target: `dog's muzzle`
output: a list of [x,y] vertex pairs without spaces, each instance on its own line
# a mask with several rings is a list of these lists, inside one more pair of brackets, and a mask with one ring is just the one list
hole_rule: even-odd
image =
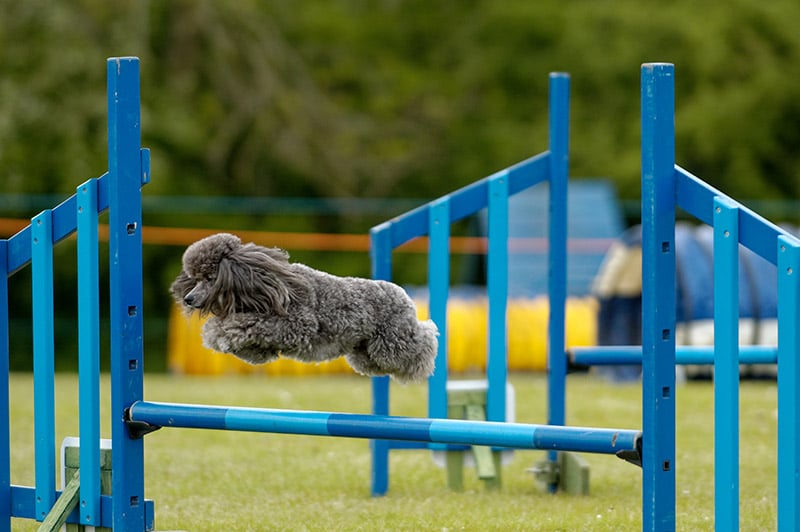
[[183,299],[183,303],[188,307],[195,308],[201,308],[205,300],[202,294],[198,294],[196,288],[185,295]]

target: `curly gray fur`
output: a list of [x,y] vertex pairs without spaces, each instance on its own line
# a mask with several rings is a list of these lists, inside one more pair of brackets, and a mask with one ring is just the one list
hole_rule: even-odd
[[338,277],[298,263],[290,263],[288,253],[278,248],[267,248],[251,243],[243,244],[237,236],[221,232],[190,244],[183,256],[183,269],[170,288],[172,296],[189,313],[196,311],[210,317],[203,327],[203,344],[216,351],[230,353],[253,364],[270,362],[281,356],[314,363],[344,356],[353,370],[365,375],[389,375],[400,382],[419,381],[433,373],[438,341],[438,330],[432,321],[418,321],[414,304],[402,288],[392,283],[352,277]]

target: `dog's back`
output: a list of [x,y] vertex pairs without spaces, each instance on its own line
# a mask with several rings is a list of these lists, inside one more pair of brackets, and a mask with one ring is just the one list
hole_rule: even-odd
[[438,342],[438,331],[433,321],[419,321],[415,304],[401,287],[391,282],[352,277],[338,277],[295,262],[293,266],[309,278],[314,292],[311,304],[315,306],[319,325],[318,335],[319,347],[326,350],[339,348],[357,372],[372,375],[389,374],[401,381],[422,380],[433,372]]

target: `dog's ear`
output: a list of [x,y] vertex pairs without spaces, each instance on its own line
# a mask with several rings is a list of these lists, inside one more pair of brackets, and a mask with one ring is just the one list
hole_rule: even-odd
[[214,289],[214,300],[222,306],[226,312],[243,311],[285,315],[291,305],[306,300],[310,289],[306,280],[293,271],[288,261],[288,255],[285,251],[275,248],[269,248],[248,244],[238,249],[220,262]]
[[252,249],[264,254],[264,255],[270,259],[280,263],[289,263],[289,253],[285,250],[280,248],[274,247],[270,248],[252,245]]

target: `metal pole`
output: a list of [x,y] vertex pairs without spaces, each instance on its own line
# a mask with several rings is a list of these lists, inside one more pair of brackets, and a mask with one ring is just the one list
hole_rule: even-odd
[[506,416],[507,348],[508,261],[508,195],[509,187],[507,171],[502,171],[488,178],[488,247],[487,270],[488,324],[487,368],[487,419],[491,421],[504,421]]
[[674,68],[672,64],[653,63],[643,65],[641,70],[642,220],[642,237],[643,269],[642,273],[643,423],[643,529],[654,532],[675,529],[675,285],[674,224],[675,220],[674,137]]
[[175,427],[360,438],[416,441],[449,444],[463,444],[525,449],[559,450],[608,454],[638,450],[640,431],[579,427],[560,427],[499,422],[383,416],[362,414],[281,410],[150,402],[138,401],[131,406],[128,416],[131,421],[166,427]]
[[78,271],[79,397],[80,449],[79,454],[81,474],[80,499],[80,523],[86,525],[100,526],[100,496],[101,492],[100,465],[100,313],[97,179],[90,179],[77,188],[77,251]]
[[140,114],[139,62],[137,58],[110,58],[107,63],[108,104],[109,212],[109,233],[111,352],[111,387],[113,484],[112,488],[114,529],[123,530],[145,530],[145,518],[143,445],[141,440],[130,439],[122,414],[129,405],[143,397],[142,293],[141,220],[141,198],[140,189],[142,182]]
[[[577,366],[626,365],[642,364],[642,346],[596,346],[594,347],[574,347],[569,350],[570,363]],[[709,365],[714,363],[714,346],[676,346],[676,365]],[[740,346],[738,352],[738,364],[776,364],[778,350],[777,346],[756,345],[754,346]]]
[[778,465],[778,530],[786,532],[800,530],[800,446],[798,442],[800,438],[800,349],[800,244],[796,238],[780,236],[777,243],[778,292],[780,296],[778,302]]
[[54,306],[53,283],[53,236],[52,211],[48,209],[31,219],[31,252],[34,352],[34,433],[35,465],[35,516],[38,521],[43,521],[56,501],[55,484],[55,423],[54,374]]
[[450,271],[450,206],[449,195],[431,203],[428,208],[429,214],[428,284],[429,298],[429,316],[437,324],[439,335],[435,370],[428,383],[428,418],[448,418],[448,403],[447,392],[448,370],[447,345],[448,333],[447,324],[447,307],[449,295]]
[[714,271],[714,453],[715,529],[720,530],[738,530],[739,526],[739,317],[739,253],[738,208],[731,200],[717,196],[714,203],[713,225]]
[[[370,252],[372,275],[372,279],[391,280],[392,268],[391,225],[387,223],[370,230]],[[389,454],[390,446],[389,442],[373,440],[370,444],[372,458],[371,469],[371,496],[384,496],[388,490],[389,474]],[[372,410],[374,414],[383,415],[389,415],[389,378],[385,376],[371,377],[372,387]]]
[[549,95],[550,176],[549,183],[549,255],[548,278],[549,314],[548,331],[548,425],[565,425],[565,391],[566,369],[565,342],[565,316],[567,273],[567,189],[569,166],[568,150],[569,136],[569,93],[570,79],[567,73],[550,73]]
[[10,460],[10,415],[9,392],[9,323],[8,290],[8,267],[7,240],[0,240],[0,293],[0,532],[10,532],[11,528]]

